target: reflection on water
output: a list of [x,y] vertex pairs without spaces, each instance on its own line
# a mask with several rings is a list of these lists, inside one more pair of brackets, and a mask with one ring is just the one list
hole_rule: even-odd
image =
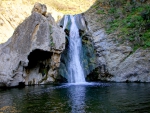
[[150,111],[150,84],[148,83],[91,83],[89,84],[81,84],[77,85],[73,84],[52,85],[30,86],[28,88],[28,86],[22,89],[15,88],[11,89],[0,89],[0,113],[21,113],[75,113],[149,113]]
[[71,112],[74,113],[78,113],[76,112],[81,113],[85,113],[85,106],[86,108],[85,99],[85,95],[86,91],[85,93],[85,87],[83,86],[84,87],[78,86],[74,86],[76,85],[72,86],[74,88],[69,88],[69,92],[71,101],[71,108],[72,108]]

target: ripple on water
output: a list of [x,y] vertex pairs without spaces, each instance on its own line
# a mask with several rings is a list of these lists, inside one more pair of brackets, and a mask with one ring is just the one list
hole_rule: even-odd
[[[3,91],[1,91],[0,96],[0,112],[4,112],[4,110],[11,113],[11,110],[15,109],[23,113],[34,113],[32,112],[41,113],[57,112],[60,113],[106,113],[104,112],[113,113],[126,113],[130,112],[135,113],[148,113],[150,110],[150,84],[138,83],[86,83],[74,84],[69,84],[49,85],[33,86],[29,86],[22,89],[19,89],[15,88]],[[13,106],[11,107],[6,107],[4,106]]]

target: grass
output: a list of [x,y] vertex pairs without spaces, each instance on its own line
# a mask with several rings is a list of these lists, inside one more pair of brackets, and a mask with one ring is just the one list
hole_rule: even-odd
[[[91,7],[96,9],[96,14],[101,16],[99,17],[102,18],[103,18],[101,22],[103,22],[105,26],[105,29],[107,34],[111,34],[113,33],[117,34],[118,38],[123,40],[121,42],[125,41],[123,42],[129,41],[131,46],[135,50],[141,47],[144,48],[149,48],[150,46],[150,2],[142,3],[135,1],[137,2],[127,2],[127,0],[121,0],[123,1],[115,0],[97,0],[96,4],[93,7]],[[105,15],[104,13],[105,11]]]

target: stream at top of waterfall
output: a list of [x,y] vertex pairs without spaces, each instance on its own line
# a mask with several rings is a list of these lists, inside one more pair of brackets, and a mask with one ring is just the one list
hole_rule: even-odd
[[82,84],[66,83],[68,84],[47,85],[43,85],[27,86],[24,88],[19,89],[19,88],[4,89],[0,89],[0,113],[131,113],[129,112],[136,113],[149,113],[150,111],[150,84],[148,83],[88,83]]

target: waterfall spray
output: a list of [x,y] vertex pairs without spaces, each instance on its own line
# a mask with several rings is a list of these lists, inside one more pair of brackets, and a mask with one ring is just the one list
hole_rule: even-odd
[[[67,70],[68,70],[68,82],[71,83],[80,83],[85,82],[84,72],[81,64],[80,58],[81,54],[80,53],[82,50],[82,44],[81,39],[79,35],[79,31],[75,21],[75,16],[70,16],[71,21],[71,25],[69,38],[69,50],[68,52],[69,58]],[[69,18],[65,17],[66,20],[63,21],[68,21],[68,19]],[[67,23],[65,22],[64,22],[65,24]]]

